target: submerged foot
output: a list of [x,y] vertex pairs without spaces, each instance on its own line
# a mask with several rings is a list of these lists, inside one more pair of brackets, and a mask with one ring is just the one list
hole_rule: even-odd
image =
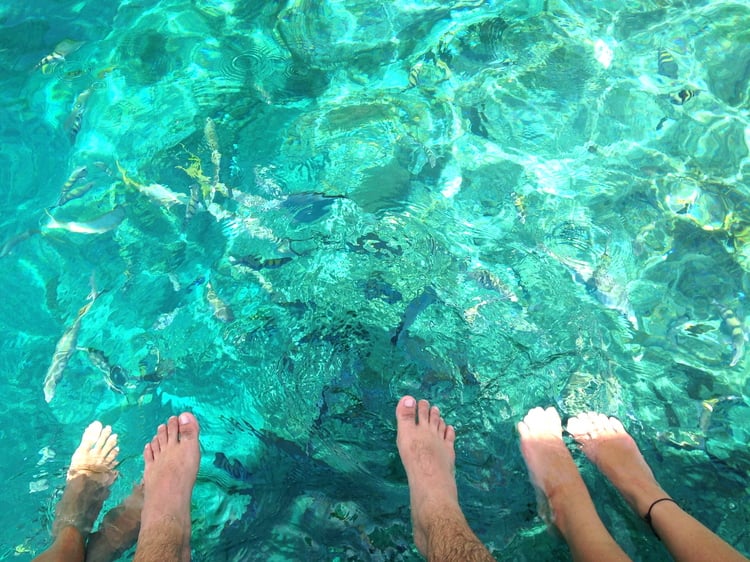
[[570,499],[577,497],[589,497],[584,483],[570,453],[562,439],[562,424],[558,412],[552,407],[545,409],[538,407],[530,410],[517,427],[520,437],[522,454],[528,469],[531,481],[537,491],[538,504],[540,515],[548,524],[554,523],[559,529],[564,522],[560,519],[566,514],[564,508],[571,506]]
[[584,453],[612,483],[616,487],[631,506],[640,516],[644,515],[653,501],[668,496],[656,481],[652,472],[639,450],[634,440],[626,431],[618,419],[594,412],[588,412],[569,419],[566,429],[571,436],[579,443]]
[[144,499],[143,484],[139,484],[133,488],[132,493],[118,506],[107,512],[99,526],[98,530],[90,536],[86,549],[86,562],[108,562],[116,560],[136,543],[140,528],[141,513]]
[[171,417],[166,425],[160,425],[154,438],[144,449],[145,466],[144,475],[144,500],[141,518],[141,526],[135,560],[160,560],[166,562],[173,560],[190,560],[191,515],[190,511],[192,491],[194,486],[200,461],[199,436],[199,424],[191,413],[183,413],[178,417]]
[[77,529],[84,538],[90,532],[104,501],[109,496],[109,488],[118,475],[114,469],[117,464],[116,458],[119,451],[117,444],[117,435],[113,434],[110,426],[103,427],[100,422],[96,421],[88,426],[84,432],[80,443],[72,457],[64,493],[56,508],[56,515],[53,525],[53,535],[57,536],[63,528],[71,526]]
[[428,537],[434,517],[450,511],[460,510],[454,472],[455,454],[454,450],[455,434],[454,428],[444,422],[437,407],[431,407],[426,400],[420,400],[418,404],[414,398],[405,395],[398,404],[396,411],[398,432],[397,443],[400,456],[408,477],[415,543],[420,551],[425,555],[428,547]]

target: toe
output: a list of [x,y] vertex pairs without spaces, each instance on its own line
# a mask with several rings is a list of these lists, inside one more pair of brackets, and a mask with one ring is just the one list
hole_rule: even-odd
[[524,439],[529,437],[531,433],[530,429],[526,423],[524,422],[526,421],[522,421],[518,423],[516,427],[521,439]]
[[81,445],[85,445],[89,447],[93,447],[97,441],[102,431],[102,424],[98,420],[94,420],[85,430],[82,436]]
[[575,416],[569,419],[566,425],[566,431],[570,434],[577,439],[584,435],[587,431],[588,423],[586,418],[579,414],[578,416]]
[[540,407],[536,407],[531,409],[530,409],[524,418],[523,421],[530,429],[536,425],[539,419],[543,418],[544,414],[544,410]]
[[154,452],[158,454],[159,451],[167,446],[168,439],[167,432],[167,426],[164,424],[160,424],[157,429],[157,433],[154,439],[158,441],[159,448]]
[[144,448],[144,452],[143,454],[144,460],[147,465],[154,461],[154,455],[151,443],[147,443]]
[[179,435],[180,441],[187,440],[197,440],[199,435],[200,427],[197,419],[191,412],[184,412],[178,417],[179,429]]
[[609,423],[612,430],[617,433],[627,433],[622,423],[618,418],[614,417],[609,417]]
[[167,426],[167,441],[169,444],[178,443],[178,420],[176,416],[172,416],[168,419]]
[[111,468],[116,465],[116,458],[119,453],[119,447],[113,447],[106,455],[104,458],[104,463]]
[[430,425],[437,429],[438,429],[441,420],[440,411],[437,406],[432,406],[429,411],[429,421]]
[[407,395],[407,396],[402,397],[397,406],[396,411],[396,417],[399,424],[408,422],[414,424],[416,423],[416,414],[417,410],[416,405],[416,400],[411,396]]
[[157,434],[152,440],[150,444],[152,453],[155,459],[155,457],[160,453],[162,449],[161,442],[157,432]]
[[608,416],[602,413],[596,413],[596,420],[599,426],[599,427],[603,428],[608,426],[609,424]]
[[102,455],[106,457],[111,451],[117,448],[118,440],[118,436],[116,433],[112,433],[107,439],[104,443],[101,449]]
[[452,425],[448,425],[446,429],[445,436],[446,441],[452,444],[456,441],[455,440],[456,436],[454,427]]
[[418,414],[417,417],[418,418],[417,423],[427,425],[429,422],[429,413],[430,405],[427,400],[419,400],[417,407]]
[[559,425],[561,426],[561,419],[559,414],[555,407],[548,407],[544,412],[545,419],[547,423],[551,426],[555,427]]
[[108,440],[112,434],[112,430],[111,426],[107,425],[107,426],[103,427],[99,435],[94,447],[100,450],[104,450],[105,447]]

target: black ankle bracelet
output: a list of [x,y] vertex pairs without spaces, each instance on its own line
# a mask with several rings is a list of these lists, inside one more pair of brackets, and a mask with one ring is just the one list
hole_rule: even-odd
[[647,512],[643,518],[648,524],[655,536],[661,541],[661,539],[658,534],[655,530],[652,523],[651,511],[655,505],[661,502],[668,501],[672,502],[676,504],[678,503],[671,498],[665,497],[656,500],[651,504]]

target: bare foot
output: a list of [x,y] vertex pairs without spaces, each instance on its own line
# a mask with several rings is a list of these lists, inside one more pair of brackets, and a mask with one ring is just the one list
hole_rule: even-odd
[[119,451],[117,444],[117,435],[113,434],[110,426],[103,427],[99,421],[94,421],[84,431],[80,444],[73,454],[67,476],[65,491],[56,508],[56,514],[52,531],[54,536],[58,535],[63,528],[71,526],[77,529],[85,539],[101,509],[103,503],[109,494],[109,488],[116,478],[118,473],[114,469],[117,464],[116,458]]
[[132,493],[118,506],[107,513],[100,524],[98,530],[89,537],[86,550],[86,562],[108,562],[116,560],[136,543],[140,528],[141,513],[144,499],[144,484],[138,484],[133,489]]
[[418,404],[412,396],[405,396],[399,402],[396,409],[397,425],[397,444],[400,456],[408,477],[414,537],[418,549],[426,556],[428,545],[428,536],[433,515],[440,513],[447,509],[460,511],[454,473],[455,455],[454,447],[455,431],[453,427],[445,424],[437,407],[431,407],[426,400],[420,400]]
[[141,519],[141,526],[135,560],[149,561],[157,559],[163,562],[175,560],[190,561],[191,498],[200,462],[199,435],[199,425],[192,413],[182,413],[179,418],[172,416],[166,425],[160,425],[154,438],[144,449],[145,466],[144,475],[144,501]]
[[404,396],[397,405],[396,412],[398,430],[397,439],[398,450],[408,477],[414,537],[417,548],[429,560],[460,560],[464,562],[485,562],[494,560],[486,548],[471,530],[459,506],[454,470],[455,460],[455,429],[444,422],[437,407],[424,400],[417,402],[412,396]]
[[539,515],[549,524],[561,526],[562,507],[566,504],[567,498],[583,491],[588,496],[584,483],[570,453],[562,439],[562,424],[558,412],[552,407],[545,409],[537,407],[530,410],[517,427],[520,437],[522,454],[528,469],[531,481],[537,492]]
[[553,523],[568,543],[574,561],[595,561],[606,560],[612,562],[629,560],[601,522],[590,496],[570,453],[562,439],[562,425],[558,412],[553,408],[543,409],[538,407],[531,410],[517,426],[521,440],[521,449],[540,503],[540,514],[549,523]]
[[579,444],[585,454],[612,483],[616,487],[638,515],[643,516],[653,501],[660,498],[669,497],[659,485],[632,437],[628,434],[619,420],[600,413],[588,412],[569,419],[566,429]]

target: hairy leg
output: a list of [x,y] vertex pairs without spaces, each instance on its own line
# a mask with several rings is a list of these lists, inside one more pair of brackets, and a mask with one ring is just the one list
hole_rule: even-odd
[[55,540],[50,548],[35,559],[42,562],[52,561],[83,562],[85,554],[85,542],[109,492],[109,488],[118,475],[114,469],[117,464],[116,459],[119,450],[117,446],[117,435],[112,433],[111,426],[104,427],[96,420],[86,428],[79,445],[72,457],[64,493],[57,505],[52,530]]
[[160,425],[154,438],[144,449],[145,466],[144,475],[144,498],[138,542],[134,562],[190,562],[191,498],[200,462],[199,435],[199,424],[191,413],[183,413],[178,417],[171,417],[166,425]]
[[650,509],[651,523],[654,530],[677,561],[748,560],[672,501],[653,502],[663,498],[671,498],[659,485],[632,437],[628,434],[619,420],[599,413],[589,412],[570,419],[567,425],[567,430],[581,446],[584,453],[614,485],[637,514],[644,517]]
[[616,561],[629,559],[605,528],[597,513],[590,496],[570,453],[562,439],[562,425],[558,412],[553,408],[533,408],[517,426],[521,441],[521,450],[539,499],[542,515],[547,522],[555,525],[567,542],[575,561]]
[[446,561],[481,562],[493,560],[489,552],[471,530],[459,506],[454,472],[455,454],[454,450],[455,434],[454,428],[445,424],[437,407],[430,407],[429,402],[421,399],[418,404],[412,396],[405,396],[399,402],[396,409],[398,431],[397,442],[399,453],[408,477],[414,537],[418,549],[429,561]]

